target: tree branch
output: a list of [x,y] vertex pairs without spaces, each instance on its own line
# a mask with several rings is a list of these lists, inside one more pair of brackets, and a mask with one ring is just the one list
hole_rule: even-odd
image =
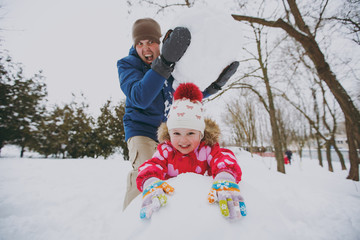
[[314,37],[315,37],[317,33],[317,29],[318,30],[321,23],[322,22],[324,13],[329,1],[330,0],[325,0],[325,3],[320,12],[320,13],[317,23],[315,27],[314,33]]
[[312,35],[309,28],[305,23],[300,12],[298,8],[295,0],[287,0],[288,4],[289,4],[290,10],[295,20],[296,25],[301,31],[305,33],[309,36],[313,36]]
[[235,20],[240,21],[246,21],[251,23],[255,23],[270,27],[276,28],[280,28],[284,30],[292,37],[293,37],[300,42],[303,43],[309,39],[307,36],[299,32],[295,29],[289,24],[284,21],[280,18],[276,21],[271,21],[260,18],[252,17],[241,15],[232,14],[232,16]]

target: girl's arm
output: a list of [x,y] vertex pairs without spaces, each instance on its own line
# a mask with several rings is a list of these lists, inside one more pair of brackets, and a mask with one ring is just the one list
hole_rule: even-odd
[[221,149],[217,143],[213,148],[211,153],[212,159],[208,162],[211,169],[212,174],[214,178],[220,173],[222,172],[226,172],[232,175],[237,183],[241,181],[242,172],[240,167],[237,162],[237,160],[234,154],[231,150],[222,148]]
[[165,144],[159,144],[157,150],[151,159],[148,160],[138,168],[138,176],[136,180],[139,191],[143,191],[143,185],[147,179],[154,177],[160,179],[160,180],[164,180],[164,176],[166,175],[168,169],[167,168],[167,159],[164,155],[164,146],[168,146]]

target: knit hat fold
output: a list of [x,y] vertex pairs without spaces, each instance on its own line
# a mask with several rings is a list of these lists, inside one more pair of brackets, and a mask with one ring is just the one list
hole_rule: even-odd
[[196,85],[192,83],[184,83],[179,85],[174,94],[174,100],[170,110],[167,122],[167,126],[169,130],[176,128],[185,128],[197,130],[201,132],[203,136],[204,134],[205,125],[204,118],[202,100],[202,93]]
[[150,40],[152,41],[160,44],[161,30],[160,25],[154,20],[150,18],[144,18],[142,19],[138,19],[133,25],[132,32],[132,36],[134,43],[134,47],[142,40]]

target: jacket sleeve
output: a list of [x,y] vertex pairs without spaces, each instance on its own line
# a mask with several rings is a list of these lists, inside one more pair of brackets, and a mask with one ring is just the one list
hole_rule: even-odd
[[117,65],[120,84],[122,90],[126,96],[134,105],[136,107],[143,109],[147,108],[153,101],[159,93],[163,87],[165,80],[166,79],[151,69],[144,74],[141,69],[139,69],[142,65],[140,60],[129,57],[128,58],[124,58],[118,61]]
[[143,189],[143,185],[146,180],[152,177],[155,177],[161,180],[164,180],[164,177],[167,172],[167,159],[164,155],[164,145],[166,149],[166,145],[162,144],[159,144],[155,153],[152,158],[143,163],[138,169],[138,175],[136,181],[137,187],[141,193]]
[[242,172],[240,167],[233,152],[232,151],[228,149],[220,148],[218,144],[216,144],[212,149],[211,155],[212,157],[208,163],[211,169],[212,176],[215,178],[217,174],[224,171],[229,173],[233,175],[237,183],[241,181]]

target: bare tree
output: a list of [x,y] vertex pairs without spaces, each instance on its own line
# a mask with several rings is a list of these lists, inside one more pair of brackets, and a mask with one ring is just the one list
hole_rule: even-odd
[[343,25],[349,30],[348,34],[351,35],[352,40],[357,44],[360,45],[360,0],[345,0],[342,4],[342,8],[339,9],[337,14],[331,17],[325,19],[328,20],[334,20],[341,23]]
[[[302,156],[303,150],[307,141],[309,140],[309,135],[307,132],[308,127],[306,123],[305,123],[301,120],[301,124],[298,129],[296,127],[292,133],[292,134],[291,138],[293,143],[297,146],[297,152],[299,155],[301,160],[302,158]],[[301,119],[303,118],[299,118]]]
[[235,135],[235,141],[242,146],[246,146],[249,147],[250,152],[253,153],[253,149],[254,145],[257,141],[256,120],[255,109],[254,104],[249,97],[245,97],[242,99],[237,99],[231,103],[227,104],[226,109],[229,114],[226,119],[226,122],[231,125]]
[[[323,100],[323,114],[322,121],[323,119],[323,124],[329,133],[329,138],[326,143],[326,148],[327,158],[329,163],[329,167],[330,169],[331,159],[331,147],[335,147],[334,148],[339,158],[341,164],[342,170],[346,170],[347,169],[345,163],[342,153],[339,150],[335,141],[335,136],[337,129],[337,123],[336,108],[331,108],[325,96],[326,95],[324,87],[320,81],[319,80],[318,84],[320,87],[322,92]],[[332,121],[332,127],[328,124],[327,119],[327,113],[329,113],[331,117]],[[332,164],[331,167],[332,169]]]
[[[255,43],[255,54],[247,50],[252,57],[246,61],[255,61],[258,66],[251,70],[242,77],[231,83],[219,94],[211,99],[213,99],[219,96],[225,92],[230,89],[247,89],[254,93],[258,98],[263,105],[269,115],[271,129],[272,135],[272,141],[274,148],[275,152],[275,156],[277,163],[277,171],[285,174],[285,168],[284,164],[283,151],[281,139],[278,125],[278,121],[276,117],[276,110],[272,88],[270,82],[270,78],[268,72],[268,64],[270,53],[267,49],[267,43],[261,38],[265,35],[262,32],[262,28],[258,28],[251,24],[253,30]],[[251,83],[251,81],[258,81],[262,82],[262,88],[265,88],[265,92],[258,91],[254,84],[244,83],[244,79],[248,79]]]
[[156,13],[157,14],[161,12],[163,12],[167,9],[173,8],[176,7],[187,7],[189,8],[193,6],[195,1],[195,0],[189,1],[191,0],[185,0],[177,2],[178,1],[173,2],[175,1],[170,2],[165,0],[161,1],[147,0],[143,0],[133,1],[127,0],[127,3],[129,10],[135,3],[141,5],[145,5],[154,7],[158,9]]
[[[321,95],[321,99],[317,99],[319,95],[315,87],[312,88],[312,101],[313,108],[311,112],[307,112],[306,107],[301,106],[291,99],[284,93],[281,95],[285,99],[296,109],[308,120],[309,124],[315,131],[315,137],[317,144],[318,157],[320,166],[323,166],[322,161],[321,147],[326,146],[326,153],[329,171],[333,172],[333,168],[332,164],[330,151],[333,146],[339,157],[341,164],[343,170],[347,169],[346,168],[344,159],[335,142],[335,134],[337,130],[337,123],[336,121],[337,117],[332,108],[330,108],[328,101],[326,97],[326,93],[321,81],[314,80],[320,87]],[[320,143],[321,139],[325,143],[323,144]],[[322,104],[317,103],[322,100]],[[332,120],[332,124],[327,123]],[[327,116],[330,115],[330,117]]]
[[[308,141],[308,132],[307,134],[308,126],[307,122],[304,118],[299,112],[292,108],[285,107],[277,111],[277,119],[279,123],[279,129],[284,150],[289,149],[296,147],[296,150],[302,158],[302,152],[305,145],[306,141]],[[287,106],[287,102],[285,102],[280,105]]]
[[[315,66],[319,78],[325,82],[339,104],[345,116],[347,129],[347,134],[349,143],[350,159],[350,170],[348,178],[359,182],[359,161],[356,148],[360,146],[360,113],[353,102],[351,98],[344,88],[337,79],[330,67],[325,57],[316,40],[316,34],[323,20],[323,15],[328,4],[328,0],[323,0],[317,21],[312,32],[304,20],[302,15],[295,0],[287,0],[287,6],[284,1],[284,8],[287,17],[291,14],[292,18],[288,17],[280,18],[275,21],[272,21],[261,18],[232,14],[233,18],[238,21],[244,21],[258,24],[274,28],[281,28],[290,36],[300,43],[305,50],[307,55],[311,60]],[[290,22],[290,19],[294,19],[294,24]],[[355,141],[351,143],[350,141]]]

